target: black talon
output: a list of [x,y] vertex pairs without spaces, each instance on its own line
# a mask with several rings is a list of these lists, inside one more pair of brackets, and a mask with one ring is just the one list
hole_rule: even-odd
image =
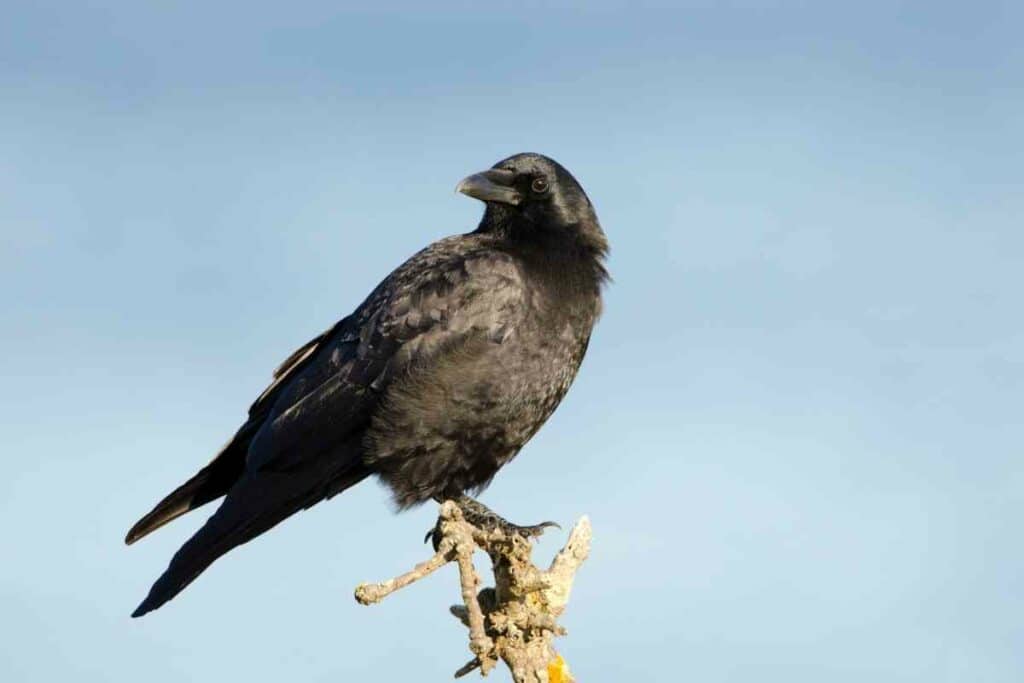
[[424,543],[431,542],[432,545],[435,552],[439,551],[441,536],[441,531],[440,527],[441,523],[441,519],[439,517],[434,527],[427,532],[424,538]]
[[551,521],[546,521],[536,525],[524,526],[510,525],[515,532],[522,536],[539,538],[544,532],[548,528],[552,527],[561,529],[561,527],[558,523]]

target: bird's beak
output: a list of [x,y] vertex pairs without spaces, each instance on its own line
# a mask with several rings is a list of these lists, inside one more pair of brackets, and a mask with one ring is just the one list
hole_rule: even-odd
[[514,186],[515,175],[513,171],[501,169],[492,169],[468,176],[457,184],[456,191],[485,202],[497,202],[514,205],[518,205],[521,200],[521,196]]

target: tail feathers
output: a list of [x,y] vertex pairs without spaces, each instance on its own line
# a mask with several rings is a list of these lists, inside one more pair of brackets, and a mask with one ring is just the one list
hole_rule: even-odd
[[169,494],[131,528],[124,541],[129,545],[180,516],[226,494],[244,472],[247,441],[240,441],[237,436],[212,461],[189,480]]
[[[154,584],[145,599],[130,616],[139,617],[158,608],[176,596],[222,555],[268,530],[298,510],[310,507],[324,498],[325,490],[323,486],[302,486],[294,475],[261,473],[244,477],[231,491],[219,509],[206,523],[173,557],[167,570]],[[361,469],[339,478],[347,488],[362,480],[369,474]]]

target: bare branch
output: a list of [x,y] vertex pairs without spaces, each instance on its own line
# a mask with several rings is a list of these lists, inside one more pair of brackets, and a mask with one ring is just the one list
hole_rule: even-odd
[[[447,501],[441,506],[436,532],[439,541],[437,554],[410,571],[385,582],[359,585],[355,592],[356,600],[365,605],[374,604],[388,595],[429,575],[448,562],[456,562],[459,569],[462,604],[450,607],[451,613],[469,629],[469,648],[475,657],[455,672],[457,679],[479,668],[485,676],[500,659],[508,666],[516,683],[569,683],[573,680],[564,661],[553,648],[553,639],[566,631],[556,622],[566,607],[576,573],[589,554],[592,532],[589,520],[584,516],[575,525],[564,548],[558,553],[547,570],[541,570],[532,563],[532,542],[518,535],[508,536],[500,530],[485,530],[469,524],[455,502]],[[480,580],[471,558],[478,547],[490,556],[496,586],[479,590]]]
[[417,565],[410,571],[387,581],[373,584],[364,583],[359,585],[355,590],[355,598],[360,604],[369,605],[379,602],[392,593],[429,575],[451,560],[450,551],[445,552],[439,551],[430,559]]

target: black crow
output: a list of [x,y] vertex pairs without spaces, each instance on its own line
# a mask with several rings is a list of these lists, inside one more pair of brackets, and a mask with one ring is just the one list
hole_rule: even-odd
[[552,414],[574,379],[601,309],[600,291],[608,276],[602,263],[609,247],[590,201],[577,181],[561,165],[540,154],[517,154],[461,181],[456,190],[487,204],[477,230],[441,240],[423,249],[390,274],[353,313],[293,353],[275,372],[273,383],[252,403],[247,420],[213,461],[165,498],[127,533],[128,545],[183,514],[223,496],[220,507],[180,549],[132,616],[147,614],[174,597],[221,555],[262,533],[294,513],[333,496],[374,474],[389,486],[400,509],[430,500],[454,499],[478,523],[502,525],[519,534],[538,534],[544,525],[521,527],[508,523],[465,494],[482,490]]

